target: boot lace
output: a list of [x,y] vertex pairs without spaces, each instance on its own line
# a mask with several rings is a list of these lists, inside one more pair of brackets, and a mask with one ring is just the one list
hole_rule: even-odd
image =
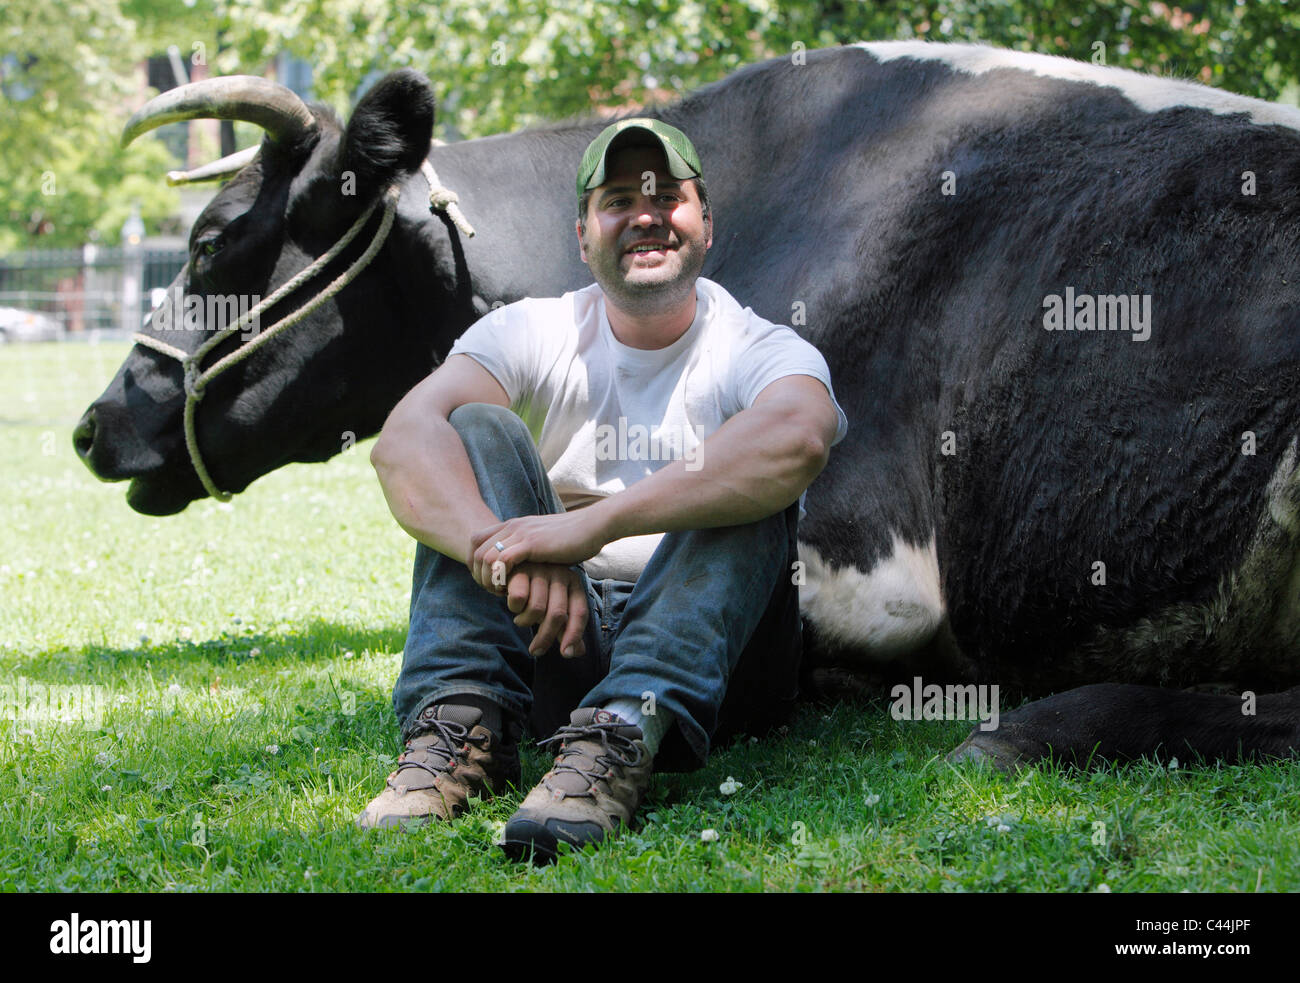
[[[390,786],[395,787],[399,784],[398,777],[403,771],[417,769],[426,772],[435,779],[442,773],[449,771],[468,743],[472,743],[481,748],[485,737],[470,737],[468,728],[455,722],[430,719],[420,721],[407,742],[407,751],[401,756],[397,768],[387,781]],[[436,732],[437,740],[414,748],[414,741]],[[432,762],[420,759],[425,757],[430,758]]]
[[[633,768],[641,765],[647,756],[645,750],[630,738],[616,731],[627,724],[612,723],[606,724],[593,723],[585,726],[566,725],[559,728],[551,737],[539,742],[540,747],[551,749],[558,745],[558,755],[551,775],[569,772],[582,776],[588,786],[586,792],[566,794],[592,795],[595,783],[605,778],[610,767]],[[602,751],[592,755],[589,749],[571,746],[574,741],[588,741],[599,738]],[[584,767],[587,759],[592,763]]]

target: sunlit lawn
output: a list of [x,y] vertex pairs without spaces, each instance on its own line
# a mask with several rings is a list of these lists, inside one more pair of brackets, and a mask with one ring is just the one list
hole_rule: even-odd
[[[412,549],[388,514],[362,445],[324,465],[289,467],[263,479],[229,505],[200,502],[178,516],[154,520],[129,511],[120,486],[101,485],[74,457],[70,433],[81,412],[112,376],[126,345],[0,345],[0,529],[0,672],[10,688],[39,685],[92,694],[103,712],[95,727],[24,716],[0,721],[0,890],[315,891],[432,890],[1295,890],[1300,888],[1300,765],[1133,767],[1090,774],[1039,766],[1013,778],[947,764],[942,756],[966,734],[966,724],[893,722],[883,700],[867,706],[805,707],[786,733],[724,749],[701,773],[657,778],[641,829],[603,848],[540,870],[510,864],[492,842],[520,796],[481,805],[462,821],[405,834],[360,832],[351,820],[381,787],[399,749],[389,697],[403,645]],[[525,759],[525,784],[540,778],[545,762],[535,751]],[[741,788],[725,796],[718,787],[730,775]]]

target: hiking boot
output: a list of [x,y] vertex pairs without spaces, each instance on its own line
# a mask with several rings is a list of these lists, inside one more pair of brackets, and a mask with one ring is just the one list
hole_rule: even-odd
[[469,706],[443,704],[427,707],[418,717],[395,771],[387,777],[387,788],[369,804],[356,821],[361,828],[390,828],[405,825],[419,825],[430,820],[451,820],[464,812],[471,794],[485,800],[520,781],[520,765],[517,744],[506,744],[489,729],[479,724],[483,711]]
[[571,713],[571,723],[540,744],[559,747],[554,766],[528,795],[504,828],[503,849],[515,861],[531,856],[537,864],[552,861],[557,855],[559,842],[566,842],[577,848],[613,836],[619,823],[629,824],[650,782],[653,761],[640,729],[607,711],[595,708],[582,708]]

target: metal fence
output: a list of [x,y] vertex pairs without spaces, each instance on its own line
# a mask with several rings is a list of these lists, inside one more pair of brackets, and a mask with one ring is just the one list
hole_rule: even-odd
[[62,337],[73,338],[128,336],[138,330],[154,305],[155,293],[168,287],[188,258],[183,248],[97,247],[89,244],[81,249],[27,251],[0,257],[0,308],[15,308],[38,313],[58,323]]

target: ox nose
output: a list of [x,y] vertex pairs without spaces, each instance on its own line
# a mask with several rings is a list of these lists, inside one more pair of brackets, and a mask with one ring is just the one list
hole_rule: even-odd
[[89,458],[93,448],[96,429],[95,410],[92,408],[87,410],[79,422],[73,433],[73,442],[76,453],[85,463],[89,463]]

